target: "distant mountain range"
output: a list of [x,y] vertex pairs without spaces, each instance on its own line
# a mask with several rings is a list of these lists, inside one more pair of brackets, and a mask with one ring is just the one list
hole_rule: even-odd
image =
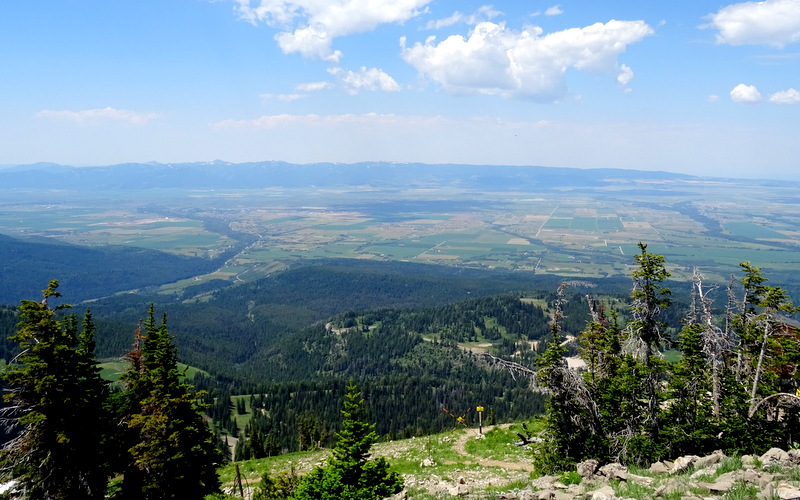
[[[94,190],[129,190],[159,188],[198,189],[244,189],[278,187],[289,188],[348,186],[370,186],[376,188],[417,188],[446,187],[492,191],[539,191],[552,188],[598,188],[625,185],[647,184],[649,189],[675,189],[675,184],[710,179],[682,174],[616,169],[586,169],[525,166],[435,164],[375,162],[348,164],[331,163],[297,164],[273,161],[238,164],[217,161],[207,162],[164,164],[156,163],[130,163],[106,166],[78,167],[46,163],[0,167],[0,188]],[[776,181],[749,181],[764,185],[775,184]]]

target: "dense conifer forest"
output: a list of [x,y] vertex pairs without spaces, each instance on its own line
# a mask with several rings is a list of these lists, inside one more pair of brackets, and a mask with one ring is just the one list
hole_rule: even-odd
[[[24,300],[19,307],[0,307],[0,329],[11,338],[0,345],[7,368],[3,379],[9,392],[3,416],[22,425],[6,437],[8,470],[32,491],[53,489],[41,475],[82,477],[74,468],[92,468],[98,474],[68,486],[92,498],[107,490],[102,478],[115,473],[126,479],[108,491],[118,498],[146,497],[167,482],[198,485],[197,498],[217,488],[208,464],[335,446],[344,430],[340,403],[358,387],[360,404],[374,422],[374,429],[384,440],[420,436],[454,427],[454,416],[477,406],[487,407],[485,424],[523,419],[546,411],[546,440],[536,448],[535,465],[542,473],[563,470],[586,458],[637,463],[720,450],[749,454],[794,443],[799,414],[794,401],[800,352],[794,306],[784,288],[770,285],[760,269],[743,262],[741,275],[727,284],[706,283],[699,268],[692,283],[670,282],[664,259],[641,245],[629,280],[590,280],[559,283],[550,278],[445,270],[418,276],[418,265],[364,265],[324,261],[248,284],[169,297],[129,294],[91,302],[82,322],[61,303],[57,281],[50,282],[43,301]],[[158,436],[185,435],[176,444],[200,450],[193,476],[183,476],[186,467],[163,461]],[[70,384],[70,401],[82,401],[74,415],[59,417],[60,427],[50,425],[64,401],[42,406],[55,392],[34,380],[52,380]],[[97,360],[123,359],[128,367],[117,384],[99,380]],[[79,440],[115,457],[101,465],[70,463],[73,456],[82,454]],[[181,359],[200,369],[187,386],[177,366],[179,351]],[[33,468],[31,450],[52,458],[52,469]],[[566,357],[585,363],[581,372],[567,367]],[[169,310],[169,330],[166,316],[156,322],[155,309]],[[153,299],[149,312],[142,311],[142,300]],[[202,410],[211,420],[211,429],[199,418]],[[228,450],[232,437],[239,440],[231,457]],[[96,420],[94,427],[73,423]]]

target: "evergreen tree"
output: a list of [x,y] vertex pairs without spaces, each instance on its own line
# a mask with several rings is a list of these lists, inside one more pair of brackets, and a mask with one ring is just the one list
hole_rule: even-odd
[[100,451],[104,425],[107,419],[103,411],[107,385],[99,378],[99,370],[94,359],[94,326],[89,310],[85,315],[82,331],[78,332],[77,319],[73,314],[58,320],[55,311],[70,307],[65,305],[50,309],[48,299],[60,297],[57,280],[52,280],[45,291],[42,302],[23,300],[19,307],[21,320],[18,331],[11,339],[19,343],[23,351],[2,377],[11,390],[4,398],[11,403],[10,416],[22,428],[19,436],[7,445],[7,457],[13,466],[12,474],[21,482],[27,499],[95,499],[104,497],[107,483],[107,469]]
[[134,442],[128,442],[129,465],[126,469],[120,496],[124,498],[160,499],[199,499],[220,489],[215,464],[223,459],[216,449],[213,434],[204,421],[199,400],[202,396],[189,385],[181,382],[182,373],[177,369],[177,349],[166,326],[166,316],[158,327],[154,317],[153,305],[144,324],[144,336],[138,339],[134,349],[128,356],[132,366],[123,378],[126,385],[125,420]]
[[365,403],[352,380],[347,387],[342,413],[343,419],[336,446],[326,466],[314,468],[307,476],[303,477],[294,494],[295,500],[375,500],[387,497],[401,490],[403,482],[398,473],[389,470],[389,464],[384,458],[370,459],[370,448],[377,441],[378,437],[374,430],[375,424],[368,423]]

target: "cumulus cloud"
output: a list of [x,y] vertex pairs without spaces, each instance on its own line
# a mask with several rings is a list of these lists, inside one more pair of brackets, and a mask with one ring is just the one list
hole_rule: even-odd
[[461,23],[472,26],[484,21],[492,19],[502,13],[496,10],[491,6],[486,5],[481,7],[472,14],[467,15],[457,11],[452,15],[446,18],[430,21],[426,24],[426,29],[435,30]]
[[35,115],[40,118],[61,120],[68,121],[83,125],[94,125],[105,124],[112,122],[125,123],[135,125],[143,125],[160,116],[155,113],[139,113],[127,110],[106,107],[106,108],[77,111],[61,110],[42,110]]
[[282,30],[275,38],[284,53],[298,53],[307,58],[313,58],[337,62],[341,57],[341,52],[332,48],[333,38],[370,31],[385,23],[401,23],[420,14],[423,7],[432,0],[234,0],[240,18],[253,24],[264,23]]
[[780,104],[796,104],[800,103],[800,91],[793,88],[784,91],[780,91],[773,94],[769,97],[769,101],[773,103]]
[[708,16],[710,23],[702,27],[710,27],[718,30],[716,37],[718,43],[734,45],[756,44],[773,46],[777,48],[781,48],[790,43],[800,41],[800,0],[767,0],[760,2],[747,2],[731,4]]
[[408,127],[425,126],[441,123],[445,120],[440,116],[415,116],[391,114],[367,113],[359,114],[319,115],[315,114],[299,115],[284,114],[274,115],[267,115],[251,120],[238,120],[230,119],[213,124],[214,129],[272,129],[286,126],[321,127],[337,127],[343,125],[383,126],[404,126]]
[[749,104],[760,102],[762,98],[761,94],[755,86],[750,86],[743,84],[739,84],[730,91],[730,98],[735,102]]
[[501,23],[484,22],[477,25],[466,38],[455,34],[440,42],[433,37],[409,47],[405,47],[405,39],[401,39],[403,59],[447,91],[458,94],[487,94],[542,101],[554,101],[566,94],[565,72],[568,68],[614,74],[620,83],[627,84],[632,76],[632,70],[626,66],[618,67],[617,56],[625,51],[628,45],[639,41],[654,32],[644,21],[613,21],[598,23],[582,28],[575,28],[544,35],[540,27],[530,27],[520,32],[508,29]]
[[549,8],[544,11],[544,15],[549,16],[553,16],[562,14],[563,12],[559,5],[556,5]]
[[366,67],[362,67],[358,72],[348,71],[342,75],[342,80],[348,92],[352,94],[356,94],[363,90],[375,91],[380,90],[388,92],[393,92],[401,90],[400,85],[390,76],[381,70],[374,68],[367,69]]

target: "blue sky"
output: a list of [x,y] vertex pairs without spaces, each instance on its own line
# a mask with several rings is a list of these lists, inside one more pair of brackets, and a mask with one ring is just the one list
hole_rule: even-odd
[[0,164],[20,164],[44,161],[78,165],[96,165],[128,162],[247,161],[280,160],[298,163],[380,161],[630,168],[719,176],[800,179],[800,0],[769,0],[758,2],[539,1],[337,0],[195,0],[127,1],[4,0],[0,5]]

